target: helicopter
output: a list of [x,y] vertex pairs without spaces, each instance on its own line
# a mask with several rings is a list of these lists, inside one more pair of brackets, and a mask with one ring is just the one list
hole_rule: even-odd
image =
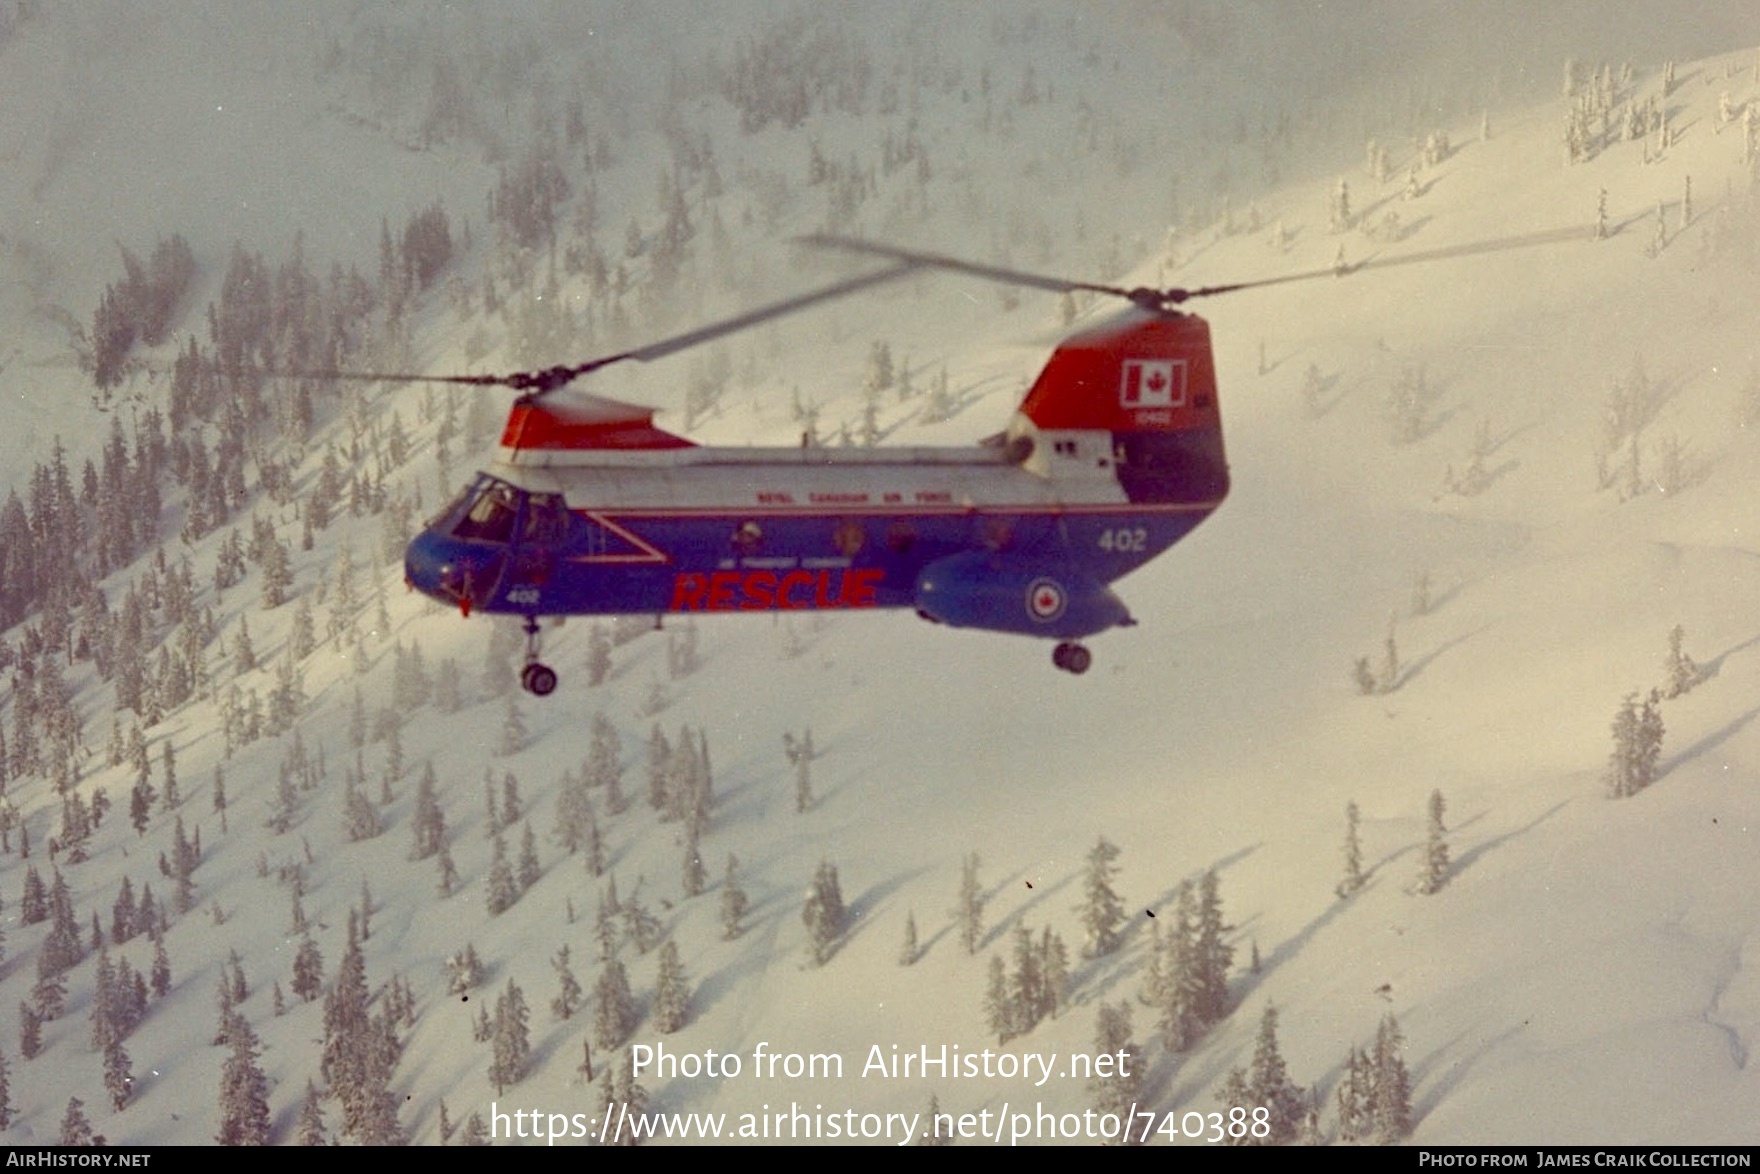
[[[886,261],[886,267],[642,347],[572,365],[504,375],[350,377],[508,387],[518,392],[492,462],[408,544],[406,583],[463,613],[520,616],[527,639],[521,686],[538,697],[555,691],[558,673],[541,659],[542,619],[579,615],[649,615],[910,609],[932,623],[1054,640],[1053,665],[1077,676],[1093,665],[1086,639],[1137,622],[1111,585],[1180,542],[1224,503],[1230,488],[1209,324],[1177,307],[1198,297],[1403,263],[1563,239],[1568,230],[1233,284],[1186,289],[1129,288],[1056,278],[843,237],[811,235],[801,243]],[[700,445],[654,425],[654,409],[566,389],[575,380],[618,362],[651,360],[930,268],[1060,293],[1090,292],[1122,299],[1118,312],[1061,340],[1000,434],[959,447],[721,447]]]

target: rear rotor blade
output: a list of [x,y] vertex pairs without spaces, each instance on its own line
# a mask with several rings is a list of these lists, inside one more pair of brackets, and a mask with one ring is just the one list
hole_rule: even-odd
[[1325,277],[1345,276],[1368,268],[1388,268],[1582,239],[1583,229],[1567,228],[1450,246],[1386,258],[1372,257],[1368,260],[1244,282],[1200,287],[1133,288],[1069,280],[977,263],[939,254],[908,250],[858,239],[819,233],[797,238],[802,244],[889,259],[915,266],[939,268],[992,281],[1060,293],[1086,291],[1122,297],[1148,308],[1165,308],[1198,298]]

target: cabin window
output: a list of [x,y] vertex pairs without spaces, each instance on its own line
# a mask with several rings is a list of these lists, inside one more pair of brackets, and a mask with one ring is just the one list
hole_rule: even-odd
[[732,546],[742,555],[753,555],[761,548],[763,540],[763,530],[757,522],[748,520],[736,528],[731,538]]
[[550,545],[562,542],[567,538],[568,520],[566,506],[560,494],[528,494],[521,542]]

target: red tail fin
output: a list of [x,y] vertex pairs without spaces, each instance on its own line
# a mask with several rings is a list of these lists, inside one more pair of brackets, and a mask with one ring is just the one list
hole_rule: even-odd
[[1020,408],[1041,430],[1102,430],[1117,433],[1143,432],[1183,432],[1219,428],[1215,375],[1208,324],[1199,317],[1174,313],[1132,310],[1106,324],[1071,337],[1058,346]]

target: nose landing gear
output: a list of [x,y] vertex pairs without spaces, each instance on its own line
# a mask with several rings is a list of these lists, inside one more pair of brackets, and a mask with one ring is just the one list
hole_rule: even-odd
[[526,616],[523,629],[527,637],[526,662],[520,672],[521,685],[527,692],[539,697],[549,696],[555,689],[559,681],[556,672],[538,660],[540,641],[540,629],[537,616]]

